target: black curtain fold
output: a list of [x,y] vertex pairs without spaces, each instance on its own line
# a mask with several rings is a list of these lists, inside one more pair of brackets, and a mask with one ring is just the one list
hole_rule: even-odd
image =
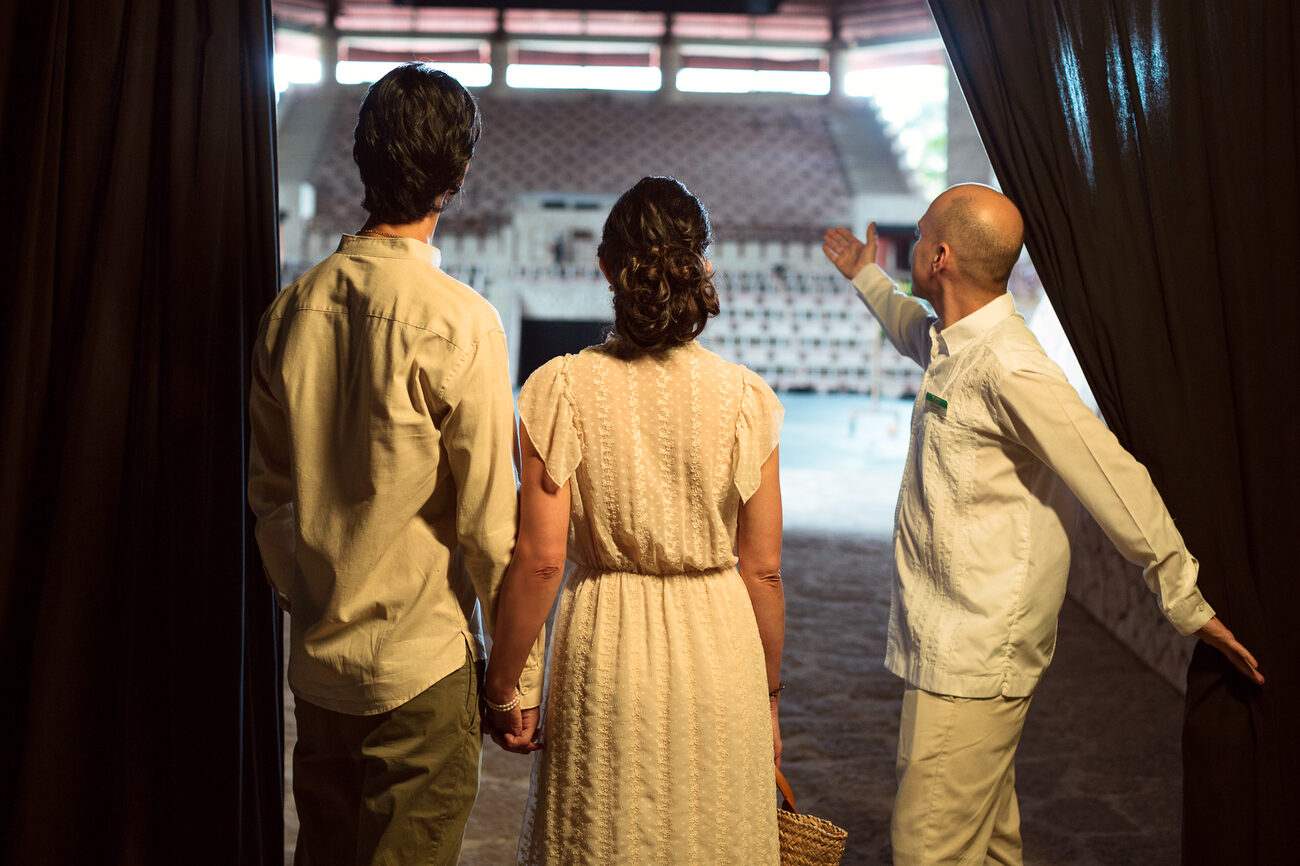
[[1207,647],[1199,645],[1190,668],[1184,732],[1184,863],[1279,863],[1293,858],[1300,748],[1294,732],[1300,706],[1291,618],[1300,598],[1292,549],[1300,528],[1294,497],[1300,478],[1300,420],[1292,328],[1300,309],[1291,247],[1300,229],[1297,126],[1300,119],[1300,9],[1266,0],[1220,0],[1191,4],[1166,0],[1108,0],[1069,4],[1044,0],[929,0],[999,182],[1026,216],[1028,249],[1108,422],[1123,443],[1147,466],[1201,567],[1200,585],[1224,621],[1257,656],[1268,682],[1262,690],[1250,687]]
[[268,0],[108,0],[94,2],[9,3],[0,14],[0,114],[3,118],[3,234],[11,267],[0,357],[0,661],[7,692],[0,788],[0,858],[11,863],[282,863],[283,857],[279,615],[261,573],[244,498],[247,361],[259,316],[277,289],[271,18]]

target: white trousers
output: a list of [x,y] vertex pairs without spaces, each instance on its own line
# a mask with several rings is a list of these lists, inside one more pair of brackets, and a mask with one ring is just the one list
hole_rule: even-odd
[[900,728],[897,764],[898,788],[891,828],[895,866],[920,866],[924,864],[1022,864],[1018,806],[1014,788],[1014,758],[1031,698],[965,698],[935,694],[909,686],[905,691]]

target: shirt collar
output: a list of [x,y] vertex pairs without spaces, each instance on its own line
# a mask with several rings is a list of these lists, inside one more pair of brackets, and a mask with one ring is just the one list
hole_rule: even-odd
[[996,325],[1016,313],[1013,297],[1008,293],[1004,293],[979,309],[969,314],[950,326],[932,335],[936,346],[946,350],[946,354],[952,356]]
[[434,267],[440,267],[441,254],[438,248],[412,238],[394,238],[363,236],[344,234],[341,238],[337,252],[343,254],[390,258],[411,259],[430,262]]

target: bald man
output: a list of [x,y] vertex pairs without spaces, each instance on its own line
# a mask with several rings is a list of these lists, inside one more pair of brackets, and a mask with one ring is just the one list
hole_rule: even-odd
[[1264,682],[1254,659],[1223,626],[1196,587],[1197,561],[1187,550],[1148,474],[1083,403],[1016,313],[1006,284],[1023,242],[1023,221],[1013,202],[989,187],[962,184],[939,195],[919,221],[911,263],[913,295],[929,302],[935,314],[897,288],[876,265],[875,223],[868,226],[865,244],[842,227],[826,232],[823,252],[852,283],[896,348],[926,370],[912,414],[910,451],[901,486],[895,527],[895,564],[885,666],[906,681],[897,760],[899,786],[891,825],[895,864],[1022,862],[1018,807],[1014,787],[1014,756],[1032,693],[1052,656],[1069,565],[1069,546],[1079,503],[1088,509],[1124,556],[1143,567],[1147,585],[1158,595],[1163,613],[1182,634],[1196,634],[1221,650],[1254,683]]

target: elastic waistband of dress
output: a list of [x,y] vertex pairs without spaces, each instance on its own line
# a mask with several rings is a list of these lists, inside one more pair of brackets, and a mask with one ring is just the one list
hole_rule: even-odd
[[680,572],[643,572],[604,568],[574,563],[573,577],[581,579],[603,576],[626,576],[630,577],[663,579],[678,578],[708,578],[737,573],[734,565],[716,567],[711,569]]

